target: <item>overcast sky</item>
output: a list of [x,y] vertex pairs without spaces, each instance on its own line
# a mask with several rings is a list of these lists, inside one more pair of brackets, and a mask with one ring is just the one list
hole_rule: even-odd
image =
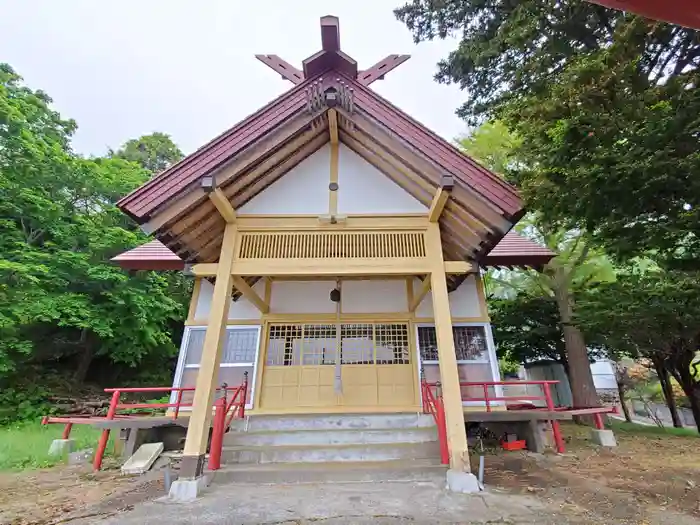
[[382,95],[445,138],[452,139],[465,131],[465,125],[454,113],[466,95],[456,87],[440,85],[433,81],[437,61],[457,46],[454,40],[414,45],[408,30],[396,19],[391,11],[405,0],[199,0],[43,0],[0,0],[0,62],[9,62],[31,88],[46,90],[63,116],[75,119],[79,126],[73,145],[80,153],[100,155],[130,139],[155,131],[168,132],[185,153],[191,152],[292,86],[253,57],[256,53],[277,54],[299,68],[303,59],[321,49],[319,17],[330,14],[340,17],[341,47],[365,69],[389,54],[411,53],[412,58],[373,86]]

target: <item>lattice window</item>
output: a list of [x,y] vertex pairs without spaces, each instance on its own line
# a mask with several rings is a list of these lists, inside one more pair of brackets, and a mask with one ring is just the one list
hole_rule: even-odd
[[[270,366],[314,365],[335,365],[337,358],[337,339],[336,324],[304,324],[290,325],[270,325],[266,364]],[[409,328],[405,323],[376,324],[372,323],[341,323],[340,328],[341,356],[341,364],[410,364]]]
[[341,350],[342,364],[373,364],[375,361],[375,344],[372,324],[343,324],[341,327]]
[[[453,334],[457,361],[488,361],[488,348],[485,330],[484,326],[453,326]],[[438,347],[435,326],[420,326],[418,329],[418,343],[422,362],[438,362]]]
[[410,350],[408,325],[404,323],[393,323],[389,324],[375,324],[376,360],[377,364],[410,364]]

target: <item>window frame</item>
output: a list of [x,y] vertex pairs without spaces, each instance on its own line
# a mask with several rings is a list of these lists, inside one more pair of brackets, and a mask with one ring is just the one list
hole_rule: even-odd
[[[491,371],[492,381],[497,382],[501,380],[491,326],[490,322],[453,322],[452,327],[463,326],[478,326],[483,327],[486,339],[487,353],[487,359],[471,360],[457,360],[457,365],[482,364],[489,364]],[[424,364],[440,366],[439,360],[422,360],[420,347],[419,332],[419,327],[432,327],[434,330],[436,327],[434,322],[421,322],[414,323],[415,333],[414,331],[416,351],[417,373],[420,389],[421,374],[421,370]],[[486,405],[485,401],[463,401],[462,406],[476,406],[481,407]],[[498,385],[494,387],[496,397],[503,397],[503,387]],[[505,401],[490,401],[491,406],[505,405]]]
[[[252,367],[252,377],[249,377],[249,382],[252,382],[250,398],[246,401],[246,409],[252,409],[254,400],[256,384],[257,370],[262,332],[262,325],[227,325],[225,331],[246,330],[254,329],[257,331],[256,338],[256,345],[254,357],[254,361],[250,362],[228,363],[220,363],[220,368]],[[186,326],[184,330],[173,381],[173,388],[178,388],[181,386],[182,378],[186,369],[200,369],[201,363],[195,363],[186,364],[187,350],[192,332],[201,330],[206,333],[207,325],[193,325],[191,326]],[[170,402],[172,404],[176,403],[177,396],[176,392],[172,392]],[[191,410],[191,407],[182,407],[181,411]]]

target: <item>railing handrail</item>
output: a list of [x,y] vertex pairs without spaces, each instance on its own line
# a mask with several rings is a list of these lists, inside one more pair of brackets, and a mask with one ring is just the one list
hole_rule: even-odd
[[[539,381],[531,380],[514,380],[510,381],[488,381],[466,382],[459,382],[460,386],[480,386],[484,385],[491,386],[509,386],[532,385],[557,384],[561,382],[557,380],[543,380]],[[437,386],[437,382],[426,382],[427,386],[433,387]]]
[[[109,393],[113,393],[117,391],[121,393],[152,392],[177,392],[181,391],[184,392],[195,391],[195,387],[121,387],[123,388],[117,387],[113,388],[105,388],[103,392]],[[239,387],[228,387],[217,387],[216,391],[225,390],[234,390]]]

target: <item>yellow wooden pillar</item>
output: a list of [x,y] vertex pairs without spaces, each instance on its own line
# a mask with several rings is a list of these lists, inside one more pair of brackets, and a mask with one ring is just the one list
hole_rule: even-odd
[[445,412],[446,425],[450,459],[450,469],[457,471],[466,472],[470,471],[466,432],[459,380],[446,278],[439,227],[438,223],[430,223],[426,233],[427,255],[431,263],[431,272],[430,277],[438,351],[440,375]]
[[232,279],[231,270],[234,258],[237,233],[236,223],[228,223],[225,227],[208,321],[194,396],[191,416],[189,421],[181,467],[181,478],[200,478],[204,469],[204,460],[208,441],[214,396],[216,388],[223,343],[232,293]]

